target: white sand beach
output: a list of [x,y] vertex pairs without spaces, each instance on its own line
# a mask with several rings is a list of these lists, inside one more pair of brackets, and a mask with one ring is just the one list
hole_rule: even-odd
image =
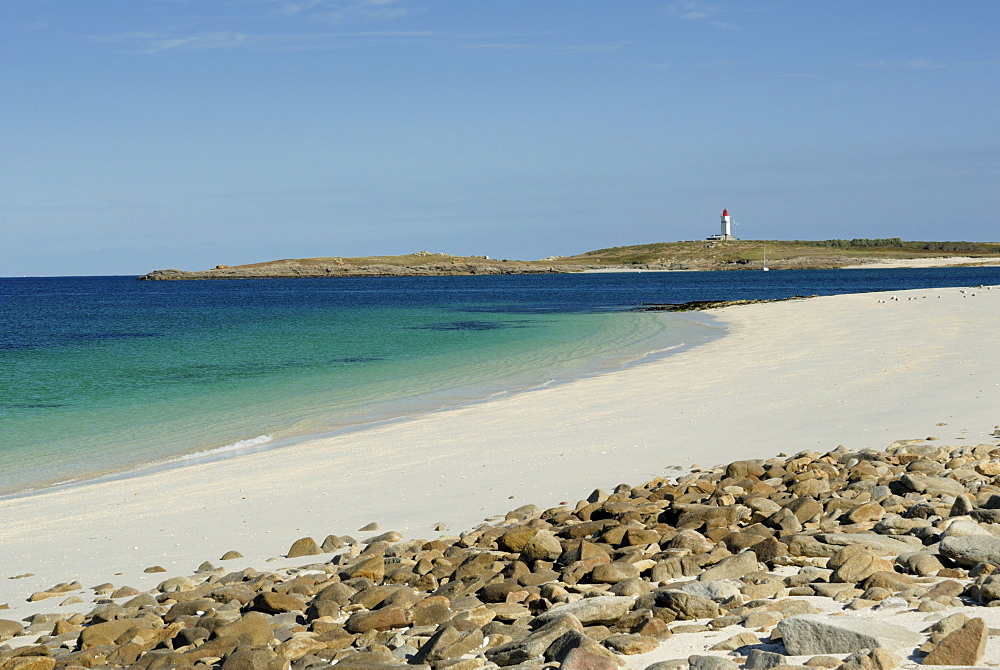
[[926,268],[962,265],[995,266],[1000,265],[1000,258],[992,257],[933,257],[927,258],[885,259],[878,260],[868,263],[846,266],[840,269],[878,269],[901,268]]
[[[217,560],[226,550],[236,549],[246,557],[224,563],[228,569],[288,565],[287,559],[265,565],[266,558],[280,556],[299,537],[351,534],[371,520],[412,537],[434,537],[433,524],[441,521],[457,532],[528,502],[547,507],[584,498],[594,487],[610,488],[623,481],[633,485],[684,468],[805,450],[828,451],[842,444],[852,448],[883,448],[898,439],[934,437],[960,445],[987,441],[1000,417],[1000,286],[837,296],[727,308],[714,314],[731,332],[719,340],[670,357],[612,373],[352,433],[227,460],[1,501],[3,562],[0,602],[11,604],[5,619],[44,609],[59,611],[58,598],[28,605],[26,596],[60,582],[79,580],[86,588],[105,581],[148,589],[169,575],[190,574],[203,559]],[[167,573],[143,574],[144,567],[162,565]]]

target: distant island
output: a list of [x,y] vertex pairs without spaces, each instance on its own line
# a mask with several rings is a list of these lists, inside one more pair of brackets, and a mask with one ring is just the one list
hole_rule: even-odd
[[276,260],[242,265],[219,265],[209,270],[189,271],[176,269],[156,270],[137,278],[141,280],[170,280],[349,277],[480,275],[513,274],[547,274],[592,271],[640,271],[754,270],[762,268],[765,252],[770,269],[830,269],[874,265],[923,266],[1000,264],[1000,243],[904,241],[897,238],[813,241],[770,241],[752,240],[688,241],[616,247],[592,251],[572,256],[554,256],[539,260],[492,259],[486,256],[462,256],[424,251],[406,255],[361,257],[324,257]]

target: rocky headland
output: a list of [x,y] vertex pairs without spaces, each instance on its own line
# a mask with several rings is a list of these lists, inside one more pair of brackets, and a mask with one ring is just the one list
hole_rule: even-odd
[[[52,670],[56,668],[204,668],[277,670],[314,668],[476,670],[480,668],[591,670],[644,669],[747,670],[798,667],[880,670],[920,665],[967,666],[1000,663],[1000,572],[1000,442],[957,447],[929,438],[896,442],[885,450],[809,452],[750,460],[591,493],[586,499],[546,509],[527,504],[464,533],[417,540],[369,524],[353,536],[303,537],[290,546],[285,560],[297,559],[293,566],[224,568],[242,557],[234,550],[145,591],[112,582],[84,585],[72,579],[28,596],[38,610],[22,620],[0,620],[0,670]],[[72,614],[59,610],[94,603]]]
[[[463,256],[425,251],[404,255],[365,257],[323,257],[279,260],[241,265],[218,265],[210,269],[192,271],[176,269],[156,270],[140,276],[139,280],[178,280],[352,277],[433,276],[519,274],[551,274],[596,271],[689,271],[756,270],[763,266],[764,243],[757,241],[735,241],[727,243],[683,242],[613,248],[570,256],[554,256],[539,260],[492,259],[486,256]],[[767,242],[768,265],[772,269],[829,269],[851,267],[916,267],[997,264],[1000,258],[986,255],[981,257],[932,255],[926,250],[909,249],[862,254],[850,248],[837,251],[830,247],[800,242],[791,243]],[[981,251],[987,252],[994,247],[986,245]]]

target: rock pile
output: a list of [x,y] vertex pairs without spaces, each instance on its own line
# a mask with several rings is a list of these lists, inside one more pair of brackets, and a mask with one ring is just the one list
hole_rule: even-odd
[[[361,542],[347,536],[297,540],[289,554],[310,556],[337,551],[331,560],[269,573],[250,569],[229,573],[206,562],[193,576],[169,578],[149,593],[105,583],[94,588],[98,604],[87,614],[36,613],[22,622],[0,619],[0,641],[35,636],[29,643],[0,645],[0,670],[50,670],[69,667],[163,669],[219,667],[223,670],[275,670],[337,667],[379,670],[409,666],[447,670],[499,667],[616,670],[626,657],[655,651],[667,638],[735,627],[738,632],[699,655],[654,664],[653,668],[762,669],[794,665],[790,656],[806,657],[812,667],[893,668],[909,658],[929,664],[972,665],[982,660],[990,631],[982,618],[946,613],[958,606],[1000,604],[1000,447],[946,447],[922,440],[897,443],[885,451],[806,453],[760,461],[742,461],[671,480],[659,478],[638,487],[618,486],[610,495],[599,490],[575,505],[544,510],[529,504],[461,536],[409,541],[391,530]],[[940,619],[921,633],[853,613],[870,608],[925,612]],[[35,601],[66,595],[81,586],[68,581],[31,597]],[[816,604],[829,598],[848,613],[829,614]]]

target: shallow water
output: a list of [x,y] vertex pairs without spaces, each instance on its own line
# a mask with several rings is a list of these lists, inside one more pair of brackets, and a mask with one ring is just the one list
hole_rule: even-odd
[[999,269],[891,270],[605,274],[524,276],[177,282],[139,282],[125,277],[0,279],[0,495],[153,464],[184,463],[239,454],[312,436],[453,406],[601,372],[718,337],[722,333],[707,317],[631,311],[642,302],[785,297],[796,294],[836,293],[1000,282]]

